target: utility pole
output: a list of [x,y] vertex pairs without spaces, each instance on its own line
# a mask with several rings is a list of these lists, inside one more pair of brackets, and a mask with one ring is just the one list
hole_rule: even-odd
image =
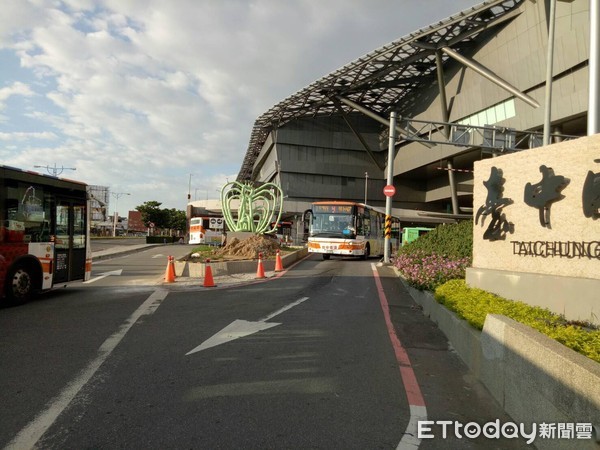
[[[387,173],[387,186],[393,186],[393,170],[396,139],[396,128],[397,116],[395,110],[390,113],[389,133],[388,150]],[[390,251],[391,237],[387,230],[384,242],[384,263],[389,264],[390,262]],[[386,223],[391,222],[392,202],[392,195],[386,195]]]
[[113,222],[113,237],[117,236],[116,235],[116,228],[118,220],[118,200],[121,196],[126,195],[131,195],[130,193],[120,192],[118,193],[112,193],[112,194],[116,199],[114,215]]
[[367,204],[367,200],[368,184],[368,172],[365,172],[365,190],[364,201],[365,205]]

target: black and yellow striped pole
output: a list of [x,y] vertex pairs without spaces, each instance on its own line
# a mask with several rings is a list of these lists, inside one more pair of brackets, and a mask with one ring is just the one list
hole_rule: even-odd
[[392,219],[391,215],[386,215],[385,222],[385,232],[384,236],[386,240],[389,239],[391,239],[392,227]]

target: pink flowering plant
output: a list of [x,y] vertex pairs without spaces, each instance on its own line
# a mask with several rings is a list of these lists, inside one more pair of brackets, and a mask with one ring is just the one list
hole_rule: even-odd
[[434,291],[437,287],[452,279],[465,279],[465,269],[472,263],[472,221],[465,221],[460,223],[447,225],[440,225],[433,230],[401,248],[393,262],[395,266],[410,285],[417,289]]
[[395,266],[410,285],[420,290],[427,290],[434,291],[439,286],[452,279],[463,279],[465,276],[465,269],[470,265],[471,259],[467,257],[458,258],[456,257],[450,257],[434,253],[429,254],[422,251],[400,253],[393,262]]

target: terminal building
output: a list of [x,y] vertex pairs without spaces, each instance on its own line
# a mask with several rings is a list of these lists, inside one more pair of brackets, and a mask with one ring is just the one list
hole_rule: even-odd
[[[473,199],[473,165],[475,161],[510,152],[523,151],[549,143],[587,135],[590,29],[589,0],[557,1],[553,15],[550,0],[493,0],[484,2],[410,34],[371,52],[326,75],[275,105],[256,119],[237,181],[258,184],[270,182],[280,185],[285,196],[284,219],[298,221],[313,201],[338,199],[365,202],[374,206],[385,206],[383,189],[386,184],[391,115],[395,115],[393,181],[396,191],[393,201],[393,214],[399,217],[403,226],[426,225],[472,217]],[[547,61],[552,61],[550,92],[547,88]],[[546,108],[547,98],[551,98],[551,109]]]

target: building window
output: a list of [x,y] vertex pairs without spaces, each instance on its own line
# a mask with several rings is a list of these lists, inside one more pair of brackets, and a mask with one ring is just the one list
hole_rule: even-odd
[[466,117],[456,122],[459,124],[471,126],[480,126],[493,125],[504,120],[509,119],[516,116],[515,102],[514,98],[510,99]]

